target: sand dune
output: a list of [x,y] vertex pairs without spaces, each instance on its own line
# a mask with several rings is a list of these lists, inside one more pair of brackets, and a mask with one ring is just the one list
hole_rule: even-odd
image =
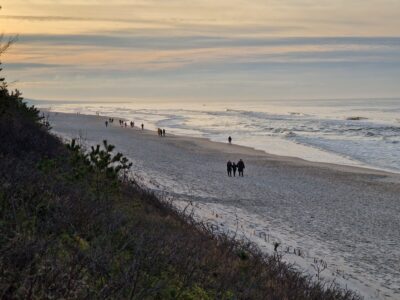
[[[327,261],[328,269],[322,272],[321,276],[329,280],[335,279],[337,283],[357,290],[369,299],[400,299],[400,175],[366,169],[329,164],[315,163],[294,158],[282,157],[245,147],[212,142],[204,139],[174,136],[167,132],[167,137],[160,137],[154,132],[119,127],[117,121],[106,129],[103,117],[56,113],[52,113],[50,119],[54,132],[66,138],[82,137],[88,144],[99,143],[105,138],[134,162],[134,172],[140,182],[155,191],[173,199],[178,207],[189,207],[195,216],[213,224],[217,230],[237,232],[237,238],[246,238],[258,244],[264,251],[273,252],[273,242],[280,242],[279,250],[287,261],[296,264],[299,268],[312,274],[316,273],[312,265],[315,257]],[[230,178],[226,176],[226,161],[230,159],[236,161],[241,157],[246,163],[245,178]]]

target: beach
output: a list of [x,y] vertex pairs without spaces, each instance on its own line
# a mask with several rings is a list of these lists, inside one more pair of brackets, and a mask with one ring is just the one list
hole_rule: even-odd
[[[194,217],[213,226],[217,232],[223,231],[255,243],[265,252],[274,253],[274,243],[279,243],[278,251],[288,263],[293,263],[299,270],[328,280],[357,291],[368,299],[395,299],[400,297],[400,197],[400,175],[372,169],[308,161],[296,158],[274,155],[247,147],[209,141],[203,138],[172,135],[167,130],[166,137],[157,137],[157,132],[119,126],[117,119],[106,128],[104,123],[107,117],[51,112],[50,117],[53,132],[66,139],[79,138],[87,145],[100,144],[104,139],[116,146],[116,151],[123,153],[133,162],[133,172],[138,183],[171,201],[178,207],[192,213]],[[244,177],[227,177],[225,164],[228,159],[234,161],[243,159],[246,165]],[[314,259],[326,261],[327,268],[318,274],[319,265]]]

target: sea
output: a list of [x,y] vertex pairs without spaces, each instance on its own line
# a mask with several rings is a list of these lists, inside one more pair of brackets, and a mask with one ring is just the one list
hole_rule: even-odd
[[233,143],[254,148],[272,154],[301,158],[305,160],[371,168],[400,173],[400,98],[383,99],[336,99],[312,100],[202,101],[146,101],[142,100],[98,102],[94,101],[55,101],[27,100],[39,108],[45,108],[53,111],[86,114],[96,114],[134,121],[136,127],[143,123],[146,129],[155,130],[162,127],[169,134],[181,135],[206,138],[218,142],[226,142],[231,135]]

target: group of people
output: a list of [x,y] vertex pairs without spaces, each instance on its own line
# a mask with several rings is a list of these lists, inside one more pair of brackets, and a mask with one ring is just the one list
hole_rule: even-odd
[[[125,121],[121,119],[119,121],[119,125],[122,127],[128,127],[128,123]],[[109,118],[109,119],[105,121],[105,126],[108,127],[109,123],[113,123],[114,121],[114,119],[113,118]],[[135,125],[134,121],[130,121],[129,124],[132,129],[133,127],[134,129]],[[144,130],[144,125],[143,122],[141,125],[141,129]]]
[[236,172],[238,171],[238,176],[243,177],[244,175],[245,164],[244,163],[242,159],[240,159],[237,163],[233,162],[232,162],[229,160],[228,159],[227,166],[227,173],[229,177],[236,176]]
[[113,123],[114,119],[113,118],[109,118],[109,119],[105,121],[105,125],[107,128],[109,123]]
[[160,137],[164,136],[165,138],[166,134],[166,130],[164,129],[159,128],[157,129],[158,133],[158,136],[162,136]]
[[[243,178],[244,174],[245,165],[242,159],[240,159],[237,163],[233,162],[232,162],[229,160],[228,159],[227,166],[227,173],[229,177],[236,177],[236,172],[238,172],[238,176]],[[232,138],[230,135],[228,138],[228,143],[231,144],[232,144]]]
[[[128,123],[127,122],[123,120],[119,120],[119,123],[121,127],[126,127],[124,128],[128,127]],[[134,126],[134,122],[132,121],[130,121],[130,127],[133,128]]]

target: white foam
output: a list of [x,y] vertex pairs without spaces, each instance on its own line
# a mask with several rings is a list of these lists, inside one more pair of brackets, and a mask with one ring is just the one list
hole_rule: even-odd
[[[208,138],[214,141],[226,142],[228,136],[232,136],[234,143],[245,146],[249,146],[273,154],[297,157],[311,161],[332,163],[355,166],[367,167],[395,172],[400,172],[400,151],[398,147],[400,140],[400,125],[395,117],[400,108],[400,101],[393,100],[382,103],[381,107],[377,107],[370,101],[356,101],[352,106],[348,103],[337,101],[330,105],[323,102],[312,103],[299,101],[296,106],[274,105],[251,105],[231,103],[232,109],[221,108],[222,104],[206,108],[201,105],[180,105],[172,103],[168,105],[155,105],[144,108],[140,105],[130,104],[103,104],[99,106],[87,103],[78,105],[55,103],[53,109],[70,112],[97,113],[135,120],[136,124],[144,123],[147,128],[152,130],[161,127],[174,134]],[[348,120],[348,118],[358,116],[358,120]]]

